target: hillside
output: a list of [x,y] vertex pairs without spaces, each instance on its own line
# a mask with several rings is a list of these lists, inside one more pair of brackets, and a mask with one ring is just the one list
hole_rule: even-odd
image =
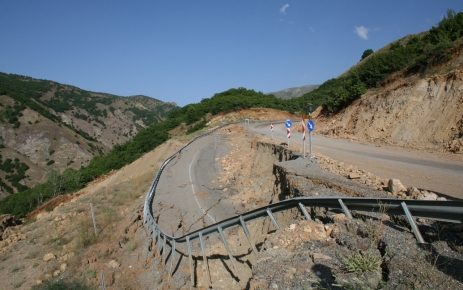
[[267,94],[272,94],[278,98],[285,99],[287,99],[296,98],[308,93],[318,88],[320,86],[318,85],[305,85],[307,86],[289,88],[275,92],[271,92]]
[[47,174],[51,168],[61,172],[68,168],[77,169],[88,164],[93,157],[106,154],[117,144],[121,144],[132,139],[143,128],[166,119],[169,112],[177,108],[176,103],[167,103],[144,96],[123,97],[102,93],[92,92],[46,80],[40,80],[18,75],[0,73],[0,188],[0,197],[32,187],[47,180]]
[[346,108],[334,114],[318,109],[320,114],[317,120],[318,132],[325,135],[345,138],[368,142],[372,142],[383,145],[387,144],[413,148],[430,150],[434,152],[444,152],[463,153],[463,44],[460,44],[447,51],[448,61],[429,67],[430,75],[423,77],[420,73],[410,74],[405,69],[397,72],[386,79],[381,86],[369,90],[363,95]]

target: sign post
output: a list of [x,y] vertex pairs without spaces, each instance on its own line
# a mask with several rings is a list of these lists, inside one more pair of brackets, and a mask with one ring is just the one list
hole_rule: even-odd
[[313,158],[312,151],[312,132],[314,129],[314,124],[313,120],[310,119],[307,124],[307,126],[309,131],[309,135],[310,151],[310,158]]
[[287,138],[288,142],[287,142],[288,144],[288,148],[290,144],[289,143],[290,139],[289,141],[291,135],[290,133],[290,129],[292,125],[292,122],[288,119],[285,123],[285,125],[287,129],[286,132],[287,130]]
[[302,134],[303,150],[303,157],[305,160],[305,151],[306,153],[305,146],[305,139],[306,141],[305,132],[305,121],[303,115],[301,118]]

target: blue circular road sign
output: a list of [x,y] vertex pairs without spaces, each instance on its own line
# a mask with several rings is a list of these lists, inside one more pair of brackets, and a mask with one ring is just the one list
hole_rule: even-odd
[[285,123],[286,128],[289,128],[287,129],[291,128],[292,124],[293,123],[289,120],[288,119]]
[[308,129],[311,133],[314,129],[314,122],[311,120],[309,120],[307,124]]

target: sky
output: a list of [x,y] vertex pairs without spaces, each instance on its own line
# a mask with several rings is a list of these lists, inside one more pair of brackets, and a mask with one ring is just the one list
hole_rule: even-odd
[[407,35],[422,32],[436,26],[450,8],[457,12],[463,11],[463,0],[391,0],[387,1],[309,0],[304,1],[242,0],[151,1],[49,0],[0,0],[0,72],[18,74],[75,86],[88,91],[103,92],[121,96],[144,95],[168,102],[175,102],[180,106],[195,103],[231,88],[243,87],[267,93],[298,86],[320,84],[343,73],[359,61],[364,51],[368,49],[378,50],[386,45]]

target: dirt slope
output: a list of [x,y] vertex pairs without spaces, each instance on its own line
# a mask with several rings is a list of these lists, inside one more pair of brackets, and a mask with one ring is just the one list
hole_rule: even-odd
[[452,60],[442,66],[434,68],[434,76],[423,78],[417,75],[406,76],[402,71],[390,77],[382,87],[369,91],[347,108],[334,115],[326,115],[320,114],[320,109],[314,114],[319,116],[317,120],[317,131],[322,134],[381,144],[386,144],[419,149],[424,149],[434,152],[450,151],[456,153],[462,153],[463,145],[463,46],[459,46],[451,52]]
[[[145,195],[161,163],[184,143],[177,140],[170,140],[133,163],[100,178],[72,196],[64,196],[57,200],[53,200],[29,216],[30,220],[24,224],[6,217],[0,223],[10,227],[0,227],[0,279],[2,283],[1,289],[31,289],[32,286],[54,280],[74,281],[97,287],[101,285],[101,271],[103,271],[107,285],[113,285],[117,280],[118,289],[137,289],[136,278],[145,272],[143,251],[148,249],[145,231],[139,231],[141,224],[140,218]],[[89,203],[93,203],[98,235],[95,239]]]

